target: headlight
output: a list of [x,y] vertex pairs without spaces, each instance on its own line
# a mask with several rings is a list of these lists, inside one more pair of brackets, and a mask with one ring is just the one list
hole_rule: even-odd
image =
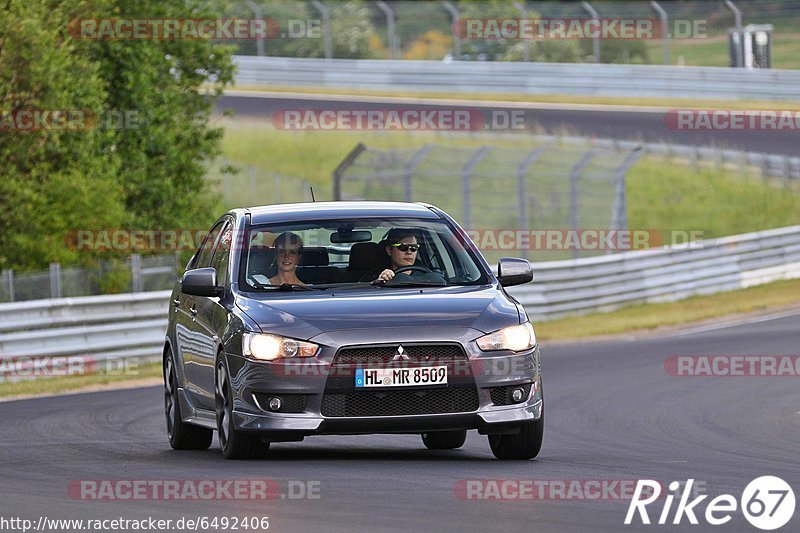
[[268,361],[275,360],[281,358],[306,357],[311,357],[315,356],[319,348],[316,344],[270,334],[245,333],[243,336],[243,354],[254,359]]
[[517,351],[521,351],[531,348],[536,345],[536,339],[533,327],[529,321],[525,323],[501,329],[478,338],[476,342],[481,350],[486,351],[508,350]]

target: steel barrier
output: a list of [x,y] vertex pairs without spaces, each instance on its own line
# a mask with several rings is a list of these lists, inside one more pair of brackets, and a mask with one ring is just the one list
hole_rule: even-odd
[[465,93],[567,94],[572,95],[626,97],[661,97],[715,99],[785,101],[800,100],[800,70],[756,69],[751,70],[720,67],[703,67],[603,64],[437,61],[315,59],[247,56],[233,56],[238,72],[235,79],[237,86],[278,86],[436,92]]
[[[669,247],[572,260],[534,263],[535,282],[508,289],[526,308],[532,319],[541,320],[597,311],[608,311],[636,303],[661,302],[749,287],[773,281],[800,277],[800,225]],[[161,355],[167,318],[169,291],[31,301],[0,305],[0,367],[6,358],[25,357],[81,356],[95,361],[113,359],[157,360]]]

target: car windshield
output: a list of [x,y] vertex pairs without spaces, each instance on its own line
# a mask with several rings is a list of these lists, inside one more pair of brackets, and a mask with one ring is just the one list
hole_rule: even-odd
[[[240,288],[247,291],[293,291],[322,290],[334,288],[432,286],[473,285],[489,283],[489,279],[476,258],[446,220],[395,218],[366,218],[360,219],[311,221],[252,226],[247,232],[246,244],[243,248],[239,280]],[[380,274],[388,268],[394,272],[391,280],[378,280]]]

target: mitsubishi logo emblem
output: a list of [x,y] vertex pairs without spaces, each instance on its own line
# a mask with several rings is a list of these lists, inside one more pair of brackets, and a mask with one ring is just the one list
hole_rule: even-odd
[[397,349],[397,352],[395,356],[394,356],[392,360],[394,361],[403,360],[407,360],[410,358],[409,357],[402,346],[403,345],[399,345]]

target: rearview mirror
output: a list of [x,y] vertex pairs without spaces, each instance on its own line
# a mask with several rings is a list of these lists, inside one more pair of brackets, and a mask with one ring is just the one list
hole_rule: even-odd
[[331,234],[330,241],[335,244],[344,243],[351,243],[371,241],[372,239],[372,234],[369,230],[346,231],[341,231],[341,230],[336,233]]
[[224,288],[217,286],[216,271],[213,267],[206,267],[190,270],[185,272],[182,277],[182,284],[181,289],[183,293],[191,295],[212,297],[221,296]]
[[527,283],[532,281],[534,277],[533,270],[530,262],[524,259],[514,258],[501,258],[498,263],[497,272],[497,278],[502,286],[507,287]]

